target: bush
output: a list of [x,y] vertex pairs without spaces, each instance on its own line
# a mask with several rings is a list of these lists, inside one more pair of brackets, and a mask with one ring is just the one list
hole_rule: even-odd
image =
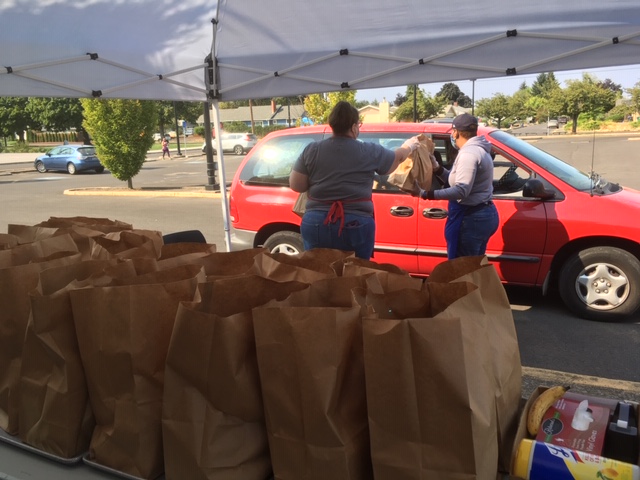
[[595,119],[587,118],[585,119],[579,119],[578,124],[578,130],[589,131],[599,130],[601,126],[602,122]]

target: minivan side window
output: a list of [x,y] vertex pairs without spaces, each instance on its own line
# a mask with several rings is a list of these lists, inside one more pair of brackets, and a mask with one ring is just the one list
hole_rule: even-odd
[[289,186],[289,176],[293,165],[305,147],[312,142],[323,140],[323,133],[316,134],[304,134],[275,137],[261,145],[251,156],[245,164],[240,174],[239,181],[250,184],[280,186]]
[[[401,147],[405,140],[415,135],[415,133],[401,132],[366,132],[360,134],[358,138],[360,141],[377,143],[391,150]],[[435,154],[439,162],[447,166],[453,163],[454,156],[447,147],[449,143],[449,136],[439,136],[426,134],[431,137],[435,145]],[[386,192],[397,193],[401,191],[398,187],[389,183],[388,180],[389,175],[376,175],[374,176],[373,191],[377,193],[384,193]],[[434,182],[432,188],[439,188]]]

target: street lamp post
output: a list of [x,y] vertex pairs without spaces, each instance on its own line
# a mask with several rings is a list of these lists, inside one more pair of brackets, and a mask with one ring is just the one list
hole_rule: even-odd
[[180,146],[180,141],[177,116],[176,106],[176,102],[175,101],[173,102],[174,116],[175,128],[177,144],[177,154],[182,156]]

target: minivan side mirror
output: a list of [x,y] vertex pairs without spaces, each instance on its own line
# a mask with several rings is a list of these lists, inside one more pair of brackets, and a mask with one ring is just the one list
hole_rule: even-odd
[[551,200],[555,198],[555,192],[545,189],[543,182],[535,178],[527,180],[527,181],[523,187],[523,197],[538,198],[542,200]]

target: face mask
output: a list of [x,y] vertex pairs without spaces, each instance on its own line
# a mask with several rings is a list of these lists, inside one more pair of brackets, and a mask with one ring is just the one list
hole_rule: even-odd
[[456,145],[456,141],[453,135],[450,135],[450,141],[452,146],[457,150],[458,150],[458,146]]

